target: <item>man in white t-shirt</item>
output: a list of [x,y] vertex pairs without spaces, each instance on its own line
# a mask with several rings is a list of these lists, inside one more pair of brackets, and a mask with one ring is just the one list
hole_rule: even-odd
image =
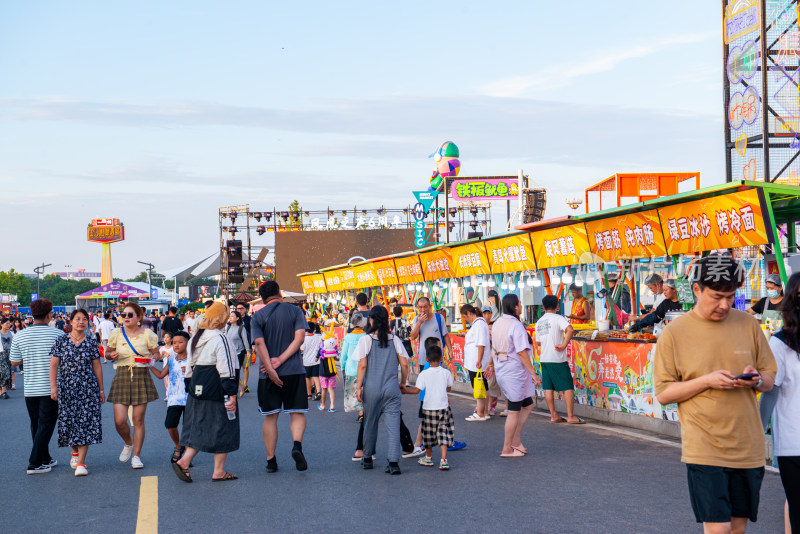
[[536,324],[535,331],[542,372],[542,387],[545,391],[545,397],[551,416],[551,422],[560,423],[566,421],[555,410],[554,395],[555,391],[561,392],[567,409],[567,417],[566,422],[574,424],[583,424],[583,420],[575,416],[573,412],[574,404],[574,394],[573,379],[567,359],[566,351],[574,332],[572,327],[567,319],[557,313],[559,302],[558,298],[552,295],[546,295],[541,302],[545,313]]
[[99,324],[98,329],[98,333],[100,336],[103,349],[104,358],[103,363],[107,363],[107,359],[105,357],[105,353],[107,350],[108,341],[110,333],[115,327],[114,323],[110,320],[111,318],[111,312],[105,312],[103,320]]

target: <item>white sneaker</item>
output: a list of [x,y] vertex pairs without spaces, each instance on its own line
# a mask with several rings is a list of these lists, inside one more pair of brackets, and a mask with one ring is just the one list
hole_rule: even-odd
[[132,460],[131,461],[131,467],[134,469],[142,469],[144,466],[142,462],[138,456],[133,456]]
[[76,477],[81,476],[86,476],[88,475],[88,471],[85,465],[83,465],[79,464],[78,466],[77,464],[75,471],[75,475]]
[[131,458],[133,450],[133,446],[131,445],[125,445],[119,457],[119,461],[124,463],[128,461]]
[[405,454],[402,455],[403,458],[410,458],[420,456],[424,454],[426,450],[421,447],[415,447],[413,451],[411,453]]
[[75,470],[78,464],[78,456],[74,455],[72,455],[70,461],[70,467]]

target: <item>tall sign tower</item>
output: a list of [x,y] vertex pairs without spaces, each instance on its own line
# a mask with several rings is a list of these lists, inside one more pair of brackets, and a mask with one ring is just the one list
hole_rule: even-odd
[[800,182],[800,60],[800,28],[798,24],[798,0],[723,0],[723,69],[726,159],[726,181],[748,180],[786,183],[796,185]]
[[102,251],[101,285],[111,283],[113,279],[112,272],[112,265],[110,244],[119,241],[123,241],[125,237],[124,228],[124,224],[117,219],[113,218],[104,218],[100,219],[93,219],[87,228],[87,240],[91,242],[101,243]]

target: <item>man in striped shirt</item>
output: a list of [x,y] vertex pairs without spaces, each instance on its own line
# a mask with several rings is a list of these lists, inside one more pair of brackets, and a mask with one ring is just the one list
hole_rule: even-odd
[[33,444],[26,474],[48,473],[58,462],[49,455],[49,443],[56,425],[58,413],[58,404],[56,400],[51,399],[50,374],[50,352],[53,345],[60,336],[65,335],[63,331],[50,326],[53,304],[48,299],[39,299],[31,303],[31,310],[34,320],[34,324],[15,335],[12,341],[10,359],[13,365],[24,364],[24,394],[27,408],[30,419]]

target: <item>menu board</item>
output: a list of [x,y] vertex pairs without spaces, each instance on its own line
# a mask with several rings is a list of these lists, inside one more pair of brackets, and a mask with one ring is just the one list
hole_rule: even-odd
[[453,276],[452,261],[450,254],[449,249],[442,249],[418,254],[426,282],[444,278],[449,278]]
[[493,273],[498,274],[512,272],[517,272],[536,269],[536,264],[534,259],[534,255],[529,233],[525,233],[496,239],[489,240],[484,242],[486,249],[488,259]]
[[416,283],[420,283],[425,281],[420,262],[419,256],[415,255],[396,258],[394,260],[398,282],[402,284]]
[[582,264],[592,262],[592,256],[586,229],[583,223],[576,223],[546,230],[534,231],[530,235],[537,267],[540,269]]
[[384,260],[373,263],[379,285],[383,286],[388,285],[397,285],[399,282],[395,266],[394,260]]
[[666,249],[657,209],[637,213],[633,213],[592,221],[587,221],[585,224],[592,252],[603,260],[608,262],[620,260],[646,258],[666,255]]
[[452,276],[459,278],[474,275],[486,275],[491,274],[491,269],[487,255],[486,247],[483,242],[477,242],[455,247],[449,249]]

